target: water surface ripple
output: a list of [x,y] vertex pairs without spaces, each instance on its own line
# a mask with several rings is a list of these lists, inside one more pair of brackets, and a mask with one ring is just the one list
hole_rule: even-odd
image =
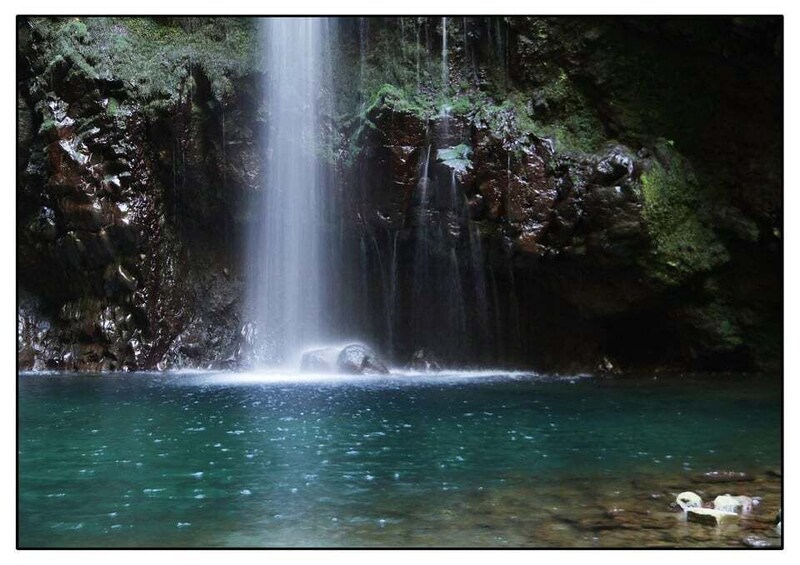
[[[63,375],[23,375],[19,377],[19,541],[21,546],[475,546],[711,545],[729,543],[677,522],[619,538],[621,529],[593,526],[591,521],[614,505],[645,506],[650,517],[668,513],[669,493],[681,487],[692,488],[691,477],[708,470],[733,469],[762,476],[766,469],[780,467],[780,382],[732,377],[669,379],[540,378],[533,375],[479,373],[375,377],[303,376],[199,372],[187,374]],[[780,488],[758,482],[737,488],[760,489],[770,507],[779,504]]]

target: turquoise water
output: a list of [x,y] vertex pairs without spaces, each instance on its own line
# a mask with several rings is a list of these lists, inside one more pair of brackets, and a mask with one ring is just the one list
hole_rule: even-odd
[[779,380],[749,377],[605,379],[544,379],[529,375],[452,375],[373,377],[295,377],[200,373],[196,374],[28,375],[19,376],[19,546],[380,546],[558,545],[589,543],[599,536],[577,529],[554,508],[592,509],[610,496],[637,496],[631,484],[671,486],[705,471],[724,469],[758,474],[781,465],[781,397]]

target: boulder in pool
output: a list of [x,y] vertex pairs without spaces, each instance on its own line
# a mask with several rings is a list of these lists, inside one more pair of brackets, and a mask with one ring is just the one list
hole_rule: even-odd
[[356,343],[344,346],[341,350],[337,358],[337,368],[339,372],[350,374],[389,374],[388,367],[372,349],[363,344]]
[[734,522],[738,520],[738,514],[729,512],[724,512],[719,510],[706,508],[689,508],[686,514],[687,521],[713,526]]
[[747,496],[732,496],[728,494],[715,497],[714,504],[714,509],[724,511],[722,512],[741,513],[746,514],[752,512],[753,500]]
[[300,371],[310,373],[331,373],[336,372],[348,374],[388,374],[389,370],[384,361],[368,346],[358,343],[354,343],[343,346],[336,346],[313,349],[303,353],[301,358]]
[[702,507],[703,503],[701,497],[695,493],[690,491],[686,491],[681,493],[677,495],[676,500],[677,505],[683,510],[686,511],[691,508],[698,508]]

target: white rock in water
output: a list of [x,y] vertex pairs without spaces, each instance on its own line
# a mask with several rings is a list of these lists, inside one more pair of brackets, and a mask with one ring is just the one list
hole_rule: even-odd
[[687,512],[687,520],[693,522],[715,526],[726,523],[738,520],[738,516],[736,513],[726,512],[714,509],[700,508],[690,508]]
[[754,499],[748,496],[742,495],[735,497],[741,504],[742,508],[741,512],[744,514],[748,514],[753,511],[753,507],[758,503]]
[[687,491],[688,492],[683,492],[677,495],[676,499],[676,503],[685,511],[691,508],[697,508],[702,507],[702,500],[700,496],[693,492]]
[[775,529],[778,535],[782,537],[782,522],[778,522]]
[[726,512],[747,514],[751,512],[753,507],[753,498],[746,496],[733,496],[729,494],[725,494],[715,498],[714,503],[714,509]]

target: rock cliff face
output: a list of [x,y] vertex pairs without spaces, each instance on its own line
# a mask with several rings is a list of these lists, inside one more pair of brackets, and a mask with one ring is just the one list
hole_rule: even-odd
[[[238,249],[235,215],[247,207],[236,202],[258,183],[260,156],[255,148],[255,76],[246,76],[226,99],[229,110],[214,95],[207,71],[188,57],[162,61],[163,69],[146,69],[147,46],[157,47],[156,31],[175,29],[171,41],[188,43],[193,35],[173,22],[149,22],[142,30],[140,21],[93,20],[88,25],[76,20],[20,20],[18,204],[18,356],[20,368],[98,370],[164,368],[229,363],[236,352],[239,328],[237,303],[242,289],[235,268]],[[173,79],[175,84],[152,86],[148,83]],[[132,69],[122,69],[125,55]],[[191,20],[179,23],[191,28]],[[168,56],[156,48],[156,56]]]
[[[331,177],[339,199],[330,228],[340,234],[347,274],[336,285],[363,285],[358,304],[342,303],[340,312],[399,361],[419,349],[410,315],[420,237],[430,241],[425,251],[441,263],[457,253],[471,253],[465,287],[480,279],[486,294],[463,288],[465,340],[451,345],[471,362],[557,370],[676,369],[775,369],[782,355],[782,201],[781,20],[771,19],[450,18],[446,97],[442,97],[439,18],[342,20],[336,52],[335,108],[326,124]],[[246,19],[19,19],[17,239],[19,368],[98,370],[237,366],[242,356],[243,237],[252,218],[250,200],[260,188],[265,157],[258,144],[259,130],[269,118],[262,104],[256,26]]]

